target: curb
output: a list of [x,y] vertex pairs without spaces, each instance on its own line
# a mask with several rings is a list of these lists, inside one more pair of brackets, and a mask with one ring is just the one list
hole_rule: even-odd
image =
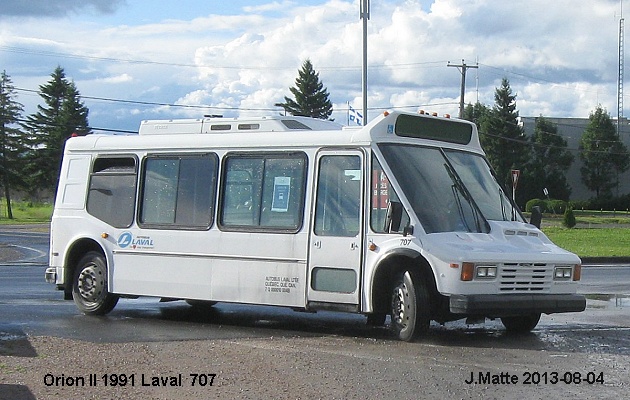
[[626,265],[630,266],[630,257],[582,257],[582,266],[594,266],[611,265],[618,266],[622,265]]

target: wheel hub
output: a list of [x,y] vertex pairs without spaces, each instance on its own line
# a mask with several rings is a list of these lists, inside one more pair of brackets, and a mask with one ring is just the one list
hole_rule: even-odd
[[394,294],[392,298],[392,317],[398,325],[405,326],[407,318],[406,315],[406,302],[407,292],[405,286],[401,285],[396,289]]
[[82,270],[78,278],[78,286],[79,292],[83,298],[89,301],[96,301],[103,292],[104,284],[101,271],[95,266],[88,266]]

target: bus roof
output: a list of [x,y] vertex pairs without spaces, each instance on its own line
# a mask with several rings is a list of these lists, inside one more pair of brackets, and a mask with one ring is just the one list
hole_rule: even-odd
[[216,118],[208,117],[201,119],[157,120],[148,120],[142,121],[139,130],[139,135],[177,134],[214,133],[255,132],[271,132],[308,130],[306,131],[340,130],[342,126],[332,121],[305,117],[291,116],[271,116],[269,117],[247,118]]
[[345,127],[335,122],[305,117],[287,116],[275,116],[252,118],[216,118],[165,120],[146,120],[141,122],[138,135],[115,136],[111,135],[90,135],[70,139],[66,147],[69,150],[89,150],[97,148],[105,150],[125,150],[170,149],[177,150],[193,148],[197,149],[223,147],[229,148],[240,147],[283,147],[332,146],[394,141],[421,143],[481,151],[476,125],[464,120],[398,111],[383,113],[363,127]]

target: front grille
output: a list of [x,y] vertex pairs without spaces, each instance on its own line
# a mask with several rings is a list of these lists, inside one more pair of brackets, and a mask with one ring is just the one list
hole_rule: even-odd
[[553,266],[543,263],[505,263],[500,268],[499,282],[501,292],[543,292],[549,290],[553,279]]

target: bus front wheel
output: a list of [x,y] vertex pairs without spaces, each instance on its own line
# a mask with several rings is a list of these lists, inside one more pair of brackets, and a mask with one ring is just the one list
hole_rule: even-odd
[[429,293],[426,285],[418,273],[412,270],[407,270],[403,274],[399,275],[393,286],[391,300],[391,329],[396,337],[404,341],[411,341],[427,333],[430,325],[429,298]]
[[118,301],[118,296],[108,292],[107,264],[103,255],[97,252],[88,252],[79,262],[75,270],[72,289],[73,300],[80,311],[88,315],[103,315],[108,313],[114,308]]
[[540,313],[525,316],[505,317],[501,318],[501,322],[505,327],[508,332],[517,333],[525,333],[529,332],[535,328],[538,323],[540,319],[541,315]]

